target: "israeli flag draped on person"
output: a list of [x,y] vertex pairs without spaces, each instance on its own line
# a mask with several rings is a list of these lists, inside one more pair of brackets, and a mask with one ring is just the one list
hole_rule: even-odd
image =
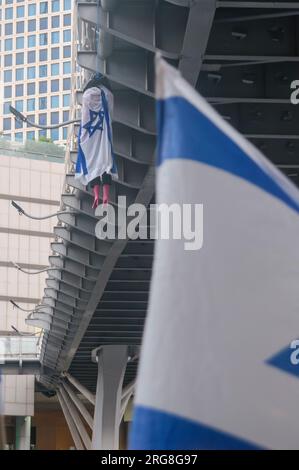
[[210,449],[299,448],[298,371],[290,373],[290,343],[299,336],[299,193],[296,187],[265,158],[257,149],[235,130],[183,79],[178,71],[158,57],[156,69],[156,89],[159,139],[158,150],[156,204],[203,204],[203,247],[197,251],[184,251],[184,240],[157,240],[150,297],[139,370],[130,445],[131,449]]
[[96,87],[91,87],[84,92],[82,102],[82,113],[81,122],[78,139],[78,154],[75,178],[79,180],[83,185],[86,185],[97,177],[101,177],[105,172],[117,176],[113,152],[112,131],[111,119],[113,111],[113,95],[106,87],[102,86],[100,88]]

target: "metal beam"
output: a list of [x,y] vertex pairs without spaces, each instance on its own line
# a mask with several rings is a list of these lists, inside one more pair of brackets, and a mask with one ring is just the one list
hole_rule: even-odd
[[[107,33],[119,39],[153,52],[160,51],[165,58],[175,60],[179,58],[180,48],[178,42],[173,52],[174,46],[171,51],[159,49],[155,46],[155,15],[159,14],[154,2],[134,2],[121,0],[125,3],[124,7],[120,8],[109,14],[102,9],[100,12],[100,22],[99,27],[100,31]],[[98,7],[96,2],[78,2],[78,13],[82,20],[97,27],[97,9]],[[172,16],[183,14],[176,9],[173,9]],[[152,31],[145,39],[144,31]],[[117,27],[110,26],[116,24]]]
[[66,421],[70,432],[77,450],[84,450],[84,447],[81,440],[80,436],[76,427],[73,419],[60,392],[58,392],[57,395],[61,407]]
[[69,397],[73,402],[76,406],[87,423],[90,427],[92,430],[94,424],[93,419],[91,415],[85,406],[80,399],[67,383],[63,380],[62,385]]
[[[19,266],[24,269],[36,271],[37,270],[42,270],[47,268],[49,266],[45,265],[34,264],[24,263],[18,263],[18,267]],[[4,267],[13,268],[15,269],[15,267],[13,263],[9,261],[0,261],[0,267]]]
[[195,86],[197,81],[204,57],[216,9],[216,0],[199,0],[191,4],[181,56],[179,67],[184,77],[191,85]]
[[33,359],[27,360],[22,358],[21,362],[19,359],[10,360],[6,358],[4,363],[1,366],[1,375],[32,375],[49,374],[53,373],[53,370],[45,366],[41,365],[40,360],[38,359]]
[[132,396],[133,392],[133,391],[127,395],[126,398],[123,399],[121,403],[120,413],[119,420],[119,424],[121,424],[121,422],[125,413],[126,410],[129,402]]
[[127,363],[128,355],[128,349],[126,345],[109,345],[101,348],[94,352],[97,358],[98,364],[98,372],[94,421],[94,426],[92,440],[92,446],[93,450],[117,450],[119,447],[119,420],[121,404],[122,385]]
[[28,230],[20,229],[4,227],[0,227],[0,233],[15,234],[20,236],[22,235],[39,237],[50,238],[54,238],[54,236],[53,232],[47,232]]
[[68,400],[68,396],[66,392],[62,386],[61,386],[59,390],[60,395],[61,395],[68,410],[72,417],[73,421],[84,444],[87,450],[91,450],[91,440],[82,421],[78,412],[75,406],[71,400]]
[[124,400],[127,396],[128,394],[132,394],[134,390],[136,385],[136,381],[135,380],[128,384],[122,391],[122,400]]
[[266,2],[258,1],[217,1],[217,8],[243,8],[266,9],[299,9],[299,2],[288,2],[270,1]]
[[[73,340],[72,345],[66,353],[66,357],[60,366],[62,370],[67,370],[69,367],[75,354],[86,331],[90,321],[104,292],[106,285],[117,262],[120,255],[123,251],[126,245],[128,240],[116,240],[112,246],[111,250],[104,262],[91,296],[86,308],[82,316],[81,323]],[[136,199],[136,203],[140,203],[147,205],[151,202],[154,192],[154,181],[155,171],[153,167],[150,167],[144,180],[143,185],[138,194]]]
[[0,301],[8,301],[12,300],[16,302],[17,303],[21,303],[38,304],[40,301],[40,299],[27,297],[8,296],[4,295],[0,295]]
[[[268,63],[295,62],[297,63],[299,61],[299,57],[294,55],[295,56],[280,56],[258,55],[240,55],[218,54],[207,54],[203,57],[205,61],[223,61],[226,65],[226,62],[231,62],[238,66],[243,65],[257,64]],[[218,63],[214,64],[209,64],[207,65],[217,66],[221,67],[224,64]]]
[[95,405],[95,395],[93,394],[76,379],[70,374],[67,372],[66,371],[63,375],[67,378],[70,383],[91,403],[94,405]]

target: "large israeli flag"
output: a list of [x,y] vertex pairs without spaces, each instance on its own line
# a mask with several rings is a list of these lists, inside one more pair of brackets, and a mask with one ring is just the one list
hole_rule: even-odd
[[156,70],[159,131],[159,143],[157,177],[157,203],[203,203],[203,247],[196,251],[185,250],[184,240],[157,241],[150,298],[138,380],[130,446],[134,449],[206,449],[299,448],[299,391],[298,366],[292,366],[290,342],[299,337],[299,191],[263,155],[226,122],[183,79],[177,71],[159,58]]

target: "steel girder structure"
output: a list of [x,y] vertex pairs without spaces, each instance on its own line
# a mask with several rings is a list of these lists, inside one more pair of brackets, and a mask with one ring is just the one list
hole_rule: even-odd
[[[290,83],[297,78],[298,46],[297,32],[299,12],[299,2],[186,0],[103,0],[99,3],[79,0],[77,4],[79,26],[86,36],[77,53],[77,63],[88,74],[99,70],[110,79],[115,99],[115,109],[113,123],[114,146],[119,170],[119,180],[115,181],[112,190],[112,203],[116,204],[118,195],[126,196],[128,205],[135,201],[148,205],[154,198],[155,114],[154,91],[154,54],[158,51],[171,63],[179,68],[190,83],[211,102],[226,119],[253,142],[298,185],[298,162],[297,153],[299,146],[296,122],[299,111],[290,101]],[[68,191],[62,193],[62,204],[75,212],[59,216],[59,225],[54,229],[57,239],[52,245],[51,267],[42,303],[48,305],[45,310],[47,326],[42,343],[42,363],[55,372],[54,379],[47,379],[56,388],[58,375],[67,371],[94,394],[96,389],[98,365],[91,362],[91,350],[106,345],[128,345],[131,349],[124,380],[124,386],[135,378],[138,356],[135,348],[140,345],[146,313],[153,255],[153,241],[126,240],[104,241],[95,238],[95,227],[97,220],[91,207],[92,195],[74,180],[74,174],[71,170],[66,177]],[[76,158],[76,145],[72,146],[69,159],[74,163]],[[82,93],[79,89],[76,95],[77,103],[81,103]],[[97,42],[95,38],[95,30],[99,30]]]

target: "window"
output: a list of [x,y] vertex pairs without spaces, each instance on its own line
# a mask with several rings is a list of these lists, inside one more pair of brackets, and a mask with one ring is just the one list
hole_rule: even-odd
[[39,82],[39,92],[40,94],[47,93],[47,81],[43,81]]
[[59,12],[60,8],[60,1],[58,0],[52,0],[52,12]]
[[12,80],[12,70],[5,70],[4,73],[4,83],[11,82]]
[[23,112],[23,100],[19,100],[15,101],[15,108],[18,110],[16,111]]
[[23,139],[23,133],[21,132],[19,132],[15,134],[15,140],[18,141],[22,141]]
[[65,122],[69,120],[69,111],[63,111],[63,122]]
[[42,78],[47,77],[47,65],[43,65],[39,66],[39,77]]
[[69,29],[65,30],[63,32],[63,38],[64,42],[71,42],[71,30]]
[[28,140],[34,140],[35,138],[35,132],[33,131],[28,131],[26,134],[27,141]]
[[35,35],[31,35],[29,36],[28,37],[28,48],[35,47],[36,45],[36,37]]
[[25,11],[24,10],[24,6],[21,6],[17,7],[17,18],[23,18],[24,16]]
[[56,44],[59,43],[60,37],[59,31],[54,31],[56,32],[52,32],[51,35],[51,40],[52,44]]
[[7,67],[12,66],[12,55],[10,54],[6,55],[4,57],[4,66]]
[[7,8],[5,10],[5,19],[8,20],[13,18],[13,8],[11,7]]
[[63,25],[66,26],[71,26],[71,15],[69,14],[65,15],[63,17]]
[[63,73],[66,74],[72,73],[71,72],[71,62],[64,62],[63,65]]
[[24,92],[24,88],[23,84],[19,84],[21,85],[16,85],[15,88],[15,94],[17,97],[22,96],[23,96]]
[[32,32],[36,31],[36,20],[34,19],[30,20],[28,22],[28,32]]
[[23,122],[21,121],[22,122],[18,121],[15,121],[15,129],[22,129],[23,127]]
[[68,134],[68,129],[67,127],[63,127],[63,140],[67,140]]
[[51,64],[51,74],[52,76],[59,75],[59,63],[53,63],[55,64]]
[[12,87],[10,86],[5,86],[4,89],[4,98],[11,98],[12,94]]
[[51,59],[54,60],[58,60],[59,58],[59,47],[55,48],[52,48],[51,51]]
[[35,51],[29,51],[27,54],[27,62],[30,63],[35,63],[36,59],[36,55]]
[[59,112],[52,112],[51,115],[51,123],[52,125],[60,123],[59,122]]
[[7,102],[5,104],[4,102],[3,109],[3,114],[10,114],[10,110],[9,108],[10,104],[11,103]]
[[51,92],[58,92],[59,90],[59,80],[52,80],[51,83]]
[[10,130],[11,128],[11,118],[7,118],[3,119],[3,130]]
[[46,125],[47,123],[47,114],[43,113],[41,114],[39,114],[39,124],[42,125]]
[[17,121],[19,120],[15,121],[15,129],[22,129],[23,127],[23,122],[21,121]]
[[13,23],[6,23],[5,26],[5,34],[6,36],[14,34],[13,33]]
[[17,53],[16,56],[16,65],[23,65],[24,63],[24,54],[23,52],[21,53]]
[[44,46],[48,44],[48,34],[46,33],[42,33],[41,35],[40,33],[39,40],[39,44],[42,46]]
[[12,40],[11,38],[9,39],[5,39],[4,45],[5,47],[5,51],[11,51],[12,49]]
[[44,137],[46,137],[47,133],[46,135],[46,130],[39,130],[38,134],[39,136],[39,138]]
[[16,40],[16,48],[19,49],[24,49],[24,37],[17,37]]
[[28,83],[27,86],[27,95],[35,95],[35,82],[31,83]]
[[48,52],[47,49],[42,49],[44,50],[40,50],[39,53],[39,60],[40,62],[47,61],[48,56]]
[[36,16],[36,5],[34,4],[30,4],[28,7],[28,16]]
[[71,57],[71,46],[64,46],[63,49],[63,57],[66,58]]
[[70,78],[67,78],[63,79],[63,90],[65,91],[70,90],[71,86],[71,80]]
[[39,109],[42,110],[47,108],[47,98],[45,97],[40,97],[39,100]]
[[36,75],[35,67],[28,67],[27,72],[27,78],[29,79],[33,79],[37,76]]
[[59,28],[60,26],[60,17],[58,16],[53,16],[52,19],[52,28]]
[[16,76],[16,81],[23,81],[24,79],[24,69],[22,68],[18,69],[17,68],[15,74]]
[[67,94],[63,95],[63,107],[66,107],[70,105],[70,94]]
[[42,30],[49,28],[48,27],[48,19],[46,16],[45,18],[41,18],[39,22],[40,26],[39,25],[41,31]]
[[44,14],[48,13],[48,2],[41,2],[40,5],[40,14]]
[[58,108],[59,106],[59,95],[53,95],[55,96],[51,96],[51,108]]
[[54,141],[60,140],[59,139],[59,129],[52,129],[51,132],[51,140]]
[[27,100],[27,112],[31,112],[35,111],[35,98],[31,98]]
[[64,0],[64,10],[70,10],[71,8],[71,0]]
[[22,22],[17,22],[16,28],[16,32],[19,33],[24,33],[24,21],[20,21]]

